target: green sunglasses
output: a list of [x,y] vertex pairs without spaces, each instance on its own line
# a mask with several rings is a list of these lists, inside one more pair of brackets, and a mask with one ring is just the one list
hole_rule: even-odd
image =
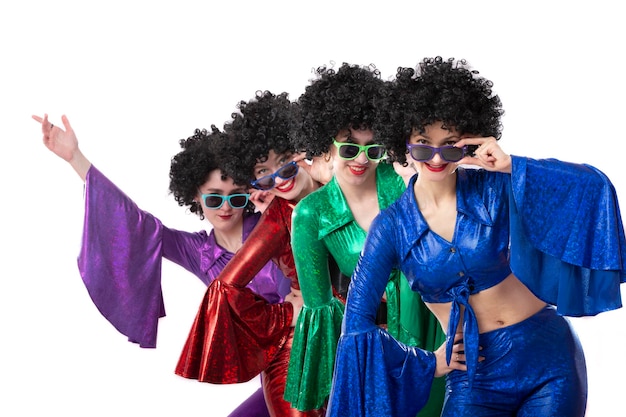
[[345,160],[354,160],[359,156],[361,152],[365,152],[367,159],[373,162],[378,162],[386,157],[386,150],[384,146],[379,144],[363,145],[352,143],[339,142],[333,139],[333,144],[338,148],[338,156]]

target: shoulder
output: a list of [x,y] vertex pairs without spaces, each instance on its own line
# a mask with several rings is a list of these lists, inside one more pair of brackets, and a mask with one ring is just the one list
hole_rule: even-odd
[[334,177],[331,181],[308,195],[299,202],[294,209],[294,213],[303,214],[307,213],[309,214],[318,211],[324,210],[330,207],[336,200],[336,194],[339,190]]
[[511,174],[497,172],[493,172],[480,168],[467,166],[469,167],[459,167],[457,171],[457,183],[460,188],[483,188],[485,187],[500,188],[510,183]]

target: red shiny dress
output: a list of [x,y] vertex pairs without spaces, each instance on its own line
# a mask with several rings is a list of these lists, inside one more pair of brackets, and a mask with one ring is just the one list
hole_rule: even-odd
[[291,245],[291,216],[295,203],[275,197],[243,245],[215,280],[208,287],[176,368],[176,374],[203,382],[223,384],[245,382],[261,373],[264,393],[271,416],[324,416],[325,410],[298,411],[283,399],[285,384],[294,329],[291,325],[294,310],[290,303],[270,304],[262,297],[249,290],[246,286],[259,270],[271,259],[291,281],[292,288],[299,289]]

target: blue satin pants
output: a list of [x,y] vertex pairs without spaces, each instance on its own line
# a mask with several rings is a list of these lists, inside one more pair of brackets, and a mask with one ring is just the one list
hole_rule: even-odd
[[508,327],[481,334],[479,338],[481,348],[480,355],[486,359],[479,363],[475,377],[470,386],[467,372],[453,371],[447,376],[445,401],[442,417],[508,416],[525,417],[584,417],[587,398],[587,376],[584,355],[579,339],[566,318],[558,315],[553,307],[546,307],[526,320]]

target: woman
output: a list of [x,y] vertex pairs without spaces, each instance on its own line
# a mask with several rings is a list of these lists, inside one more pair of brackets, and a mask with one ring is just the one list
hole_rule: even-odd
[[[492,93],[492,84],[463,62],[438,58],[423,60],[416,70],[399,68],[391,97],[385,105],[387,132],[381,137],[399,161],[413,164],[418,173],[410,182],[406,192],[373,222],[349,290],[342,336],[338,347],[336,372],[329,407],[329,415],[411,415],[425,403],[431,378],[446,374],[446,402],[441,416],[585,416],[587,385],[584,355],[578,339],[564,315],[591,315],[621,307],[619,285],[626,280],[624,268],[624,232],[614,188],[606,176],[593,167],[550,160],[538,160],[508,155],[499,147],[503,109],[499,98]],[[391,268],[402,270],[412,288],[419,293],[447,332],[447,350],[433,353],[401,344],[373,324],[373,314]],[[478,169],[463,168],[461,164],[477,165]],[[463,351],[454,343],[463,338]]]
[[298,106],[290,101],[286,93],[276,95],[267,91],[257,93],[255,100],[239,103],[240,113],[234,113],[232,122],[226,124],[224,130],[229,134],[230,162],[223,168],[238,181],[249,181],[253,187],[272,193],[274,197],[254,230],[230,263],[208,288],[177,367],[176,374],[204,382],[223,383],[245,382],[260,373],[271,416],[324,416],[324,409],[299,412],[283,399],[294,325],[299,311],[289,303],[272,305],[244,288],[264,264],[272,259],[291,280],[292,292],[299,308],[302,304],[299,289],[290,240],[292,211],[296,203],[320,186],[303,167],[308,167],[305,161],[295,162],[292,139],[298,128]]
[[[333,162],[333,179],[322,188],[304,198],[294,209],[292,243],[304,305],[296,326],[286,390],[286,399],[300,409],[318,408],[326,404],[330,391],[336,346],[339,335],[345,300],[333,296],[333,287],[327,266],[329,255],[337,260],[341,272],[348,277],[352,275],[372,220],[376,215],[399,197],[406,188],[403,180],[386,161],[386,150],[373,130],[380,103],[387,84],[381,80],[379,71],[372,66],[362,67],[345,63],[337,70],[321,67],[316,72],[316,78],[307,88],[299,100],[303,117],[302,135],[297,140],[296,147],[312,155],[328,155]],[[427,349],[437,349],[445,340],[445,336],[431,312],[426,309],[418,294],[411,291],[395,271],[389,278],[382,307],[388,318],[383,322],[390,333],[404,342]],[[421,415],[440,416],[443,400],[443,380],[439,380],[429,407]]]
[[[236,183],[221,170],[224,163],[218,150],[224,134],[215,129],[211,132],[196,130],[194,135],[179,142],[183,150],[173,157],[170,170],[170,191],[180,206],[185,206],[202,220],[206,219],[213,226],[209,234],[204,230],[192,233],[167,228],[155,217],[141,209],[99,171],[82,153],[67,117],[62,118],[65,130],[50,124],[46,117],[33,116],[42,126],[45,146],[72,166],[86,185],[85,227],[79,261],[80,272],[90,295],[100,311],[120,332],[142,347],[151,348],[156,347],[158,319],[165,315],[161,286],[161,259],[165,258],[187,269],[207,285],[215,278],[242,245],[260,218],[260,213],[255,213],[250,203],[246,184]],[[274,264],[270,263],[262,267],[249,285],[250,289],[273,303],[282,302],[289,291],[289,282]],[[230,416],[268,416],[268,411],[260,389],[234,412]]]

